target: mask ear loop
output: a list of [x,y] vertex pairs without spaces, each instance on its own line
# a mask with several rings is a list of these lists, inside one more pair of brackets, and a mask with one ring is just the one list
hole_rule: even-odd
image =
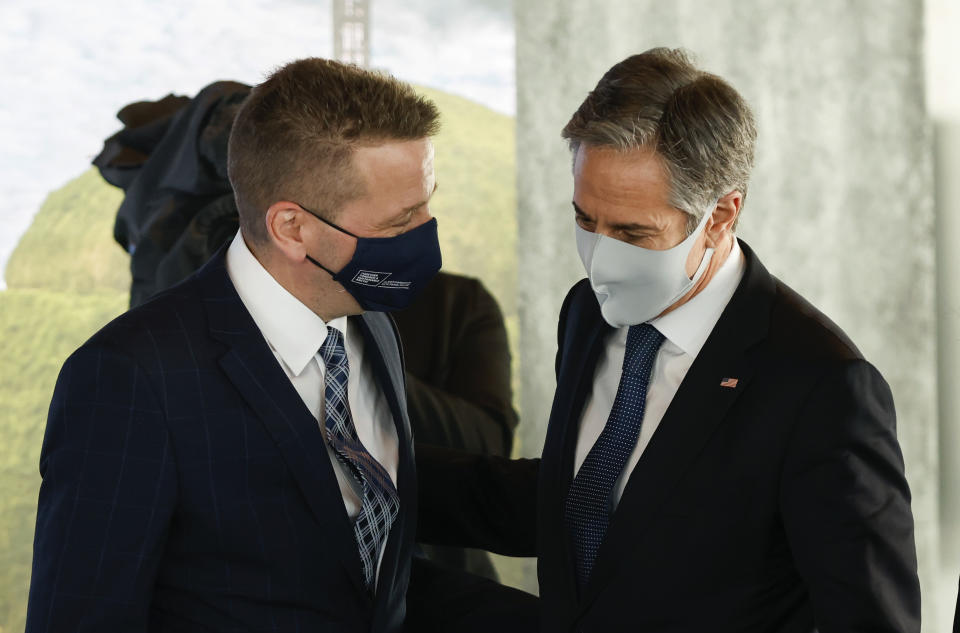
[[358,236],[326,219],[319,214],[309,209],[301,204],[294,201],[294,203],[302,209],[322,222],[335,229],[338,231],[355,238],[356,239],[360,239]]
[[691,280],[691,282],[695,284],[704,274],[715,252],[715,249],[711,247],[707,247],[701,261],[701,263]]
[[[696,284],[698,280],[702,277],[712,259],[716,249],[711,247],[707,247],[704,254],[700,265],[691,280],[692,284]],[[695,233],[703,231],[706,225],[707,218],[712,216],[718,202],[719,198],[708,205],[703,217]]]
[[[711,247],[707,247],[697,270],[691,280],[694,284],[701,278],[715,253],[715,249]],[[716,205],[719,200],[719,198],[709,205],[697,228],[691,236],[695,235],[704,231],[708,218],[711,217],[716,208]]]
[[[686,288],[671,300],[670,305],[679,300],[703,276],[716,250],[711,247],[707,247],[702,258],[697,270],[691,278],[689,278],[689,283]],[[711,217],[717,201],[713,201],[715,202],[707,207],[711,210],[705,213],[695,230],[683,241],[685,242],[695,240],[704,229],[706,225],[708,217]],[[692,251],[693,244],[691,243],[690,247]]]
[[337,274],[332,271],[324,266],[308,254],[307,253],[306,259],[329,274],[335,279]]
[[[319,214],[309,209],[300,203],[294,202],[296,204],[302,209],[317,219],[338,231],[359,240],[360,237],[326,219]],[[337,273],[334,272],[324,266],[308,254],[306,254],[306,258],[312,263],[328,273],[336,280]]]

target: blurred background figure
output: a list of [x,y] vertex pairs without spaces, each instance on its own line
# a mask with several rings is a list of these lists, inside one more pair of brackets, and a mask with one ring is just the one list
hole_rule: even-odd
[[[227,174],[227,145],[233,119],[250,87],[238,82],[220,81],[207,86],[194,99],[170,95],[156,102],[140,101],[123,107],[117,117],[127,126],[109,138],[94,163],[107,181],[125,191],[114,229],[114,238],[129,253],[132,278],[130,305],[136,306],[195,272],[235,235],[239,218]],[[480,281],[459,274],[439,273],[409,308],[393,314],[403,342],[407,372],[408,407],[417,442],[452,447],[473,452],[509,456],[518,419],[512,405],[510,354],[504,320],[498,303]],[[497,574],[488,554],[480,551],[433,546],[423,546],[430,560],[497,580]]]

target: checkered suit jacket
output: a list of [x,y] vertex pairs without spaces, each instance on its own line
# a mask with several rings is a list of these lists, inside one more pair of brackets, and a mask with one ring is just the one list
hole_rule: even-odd
[[253,631],[396,632],[402,628],[416,513],[416,490],[411,434],[403,396],[403,369],[396,332],[387,316],[371,312],[355,318],[396,422],[400,449],[398,480],[401,510],[385,549],[376,597],[365,594],[354,536],[318,425],[285,375],[230,282],[223,249],[193,277],[105,326],[67,360],[60,374],[51,405],[40,463],[41,477],[27,633],[67,631]]

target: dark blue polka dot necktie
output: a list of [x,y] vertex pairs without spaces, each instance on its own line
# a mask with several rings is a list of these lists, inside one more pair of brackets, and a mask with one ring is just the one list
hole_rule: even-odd
[[574,548],[578,588],[582,589],[588,581],[600,546],[604,539],[610,519],[611,497],[614,486],[637,442],[644,413],[646,396],[650,373],[658,351],[664,339],[663,335],[648,323],[629,327],[621,377],[613,405],[605,426],[581,466],[568,491],[564,509],[564,521]]

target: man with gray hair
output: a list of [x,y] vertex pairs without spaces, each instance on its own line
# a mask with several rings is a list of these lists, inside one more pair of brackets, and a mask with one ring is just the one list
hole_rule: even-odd
[[471,544],[509,553],[537,552],[543,631],[724,631],[919,632],[920,603],[910,496],[895,430],[894,404],[887,383],[840,329],[790,288],[768,273],[752,250],[734,235],[752,167],[756,130],[749,106],[726,81],[696,68],[681,50],[654,49],[619,62],[606,73],[562,131],[573,152],[575,243],[587,274],[566,296],[560,315],[556,368],[558,384],[541,459],[509,462],[420,450],[421,537]]

